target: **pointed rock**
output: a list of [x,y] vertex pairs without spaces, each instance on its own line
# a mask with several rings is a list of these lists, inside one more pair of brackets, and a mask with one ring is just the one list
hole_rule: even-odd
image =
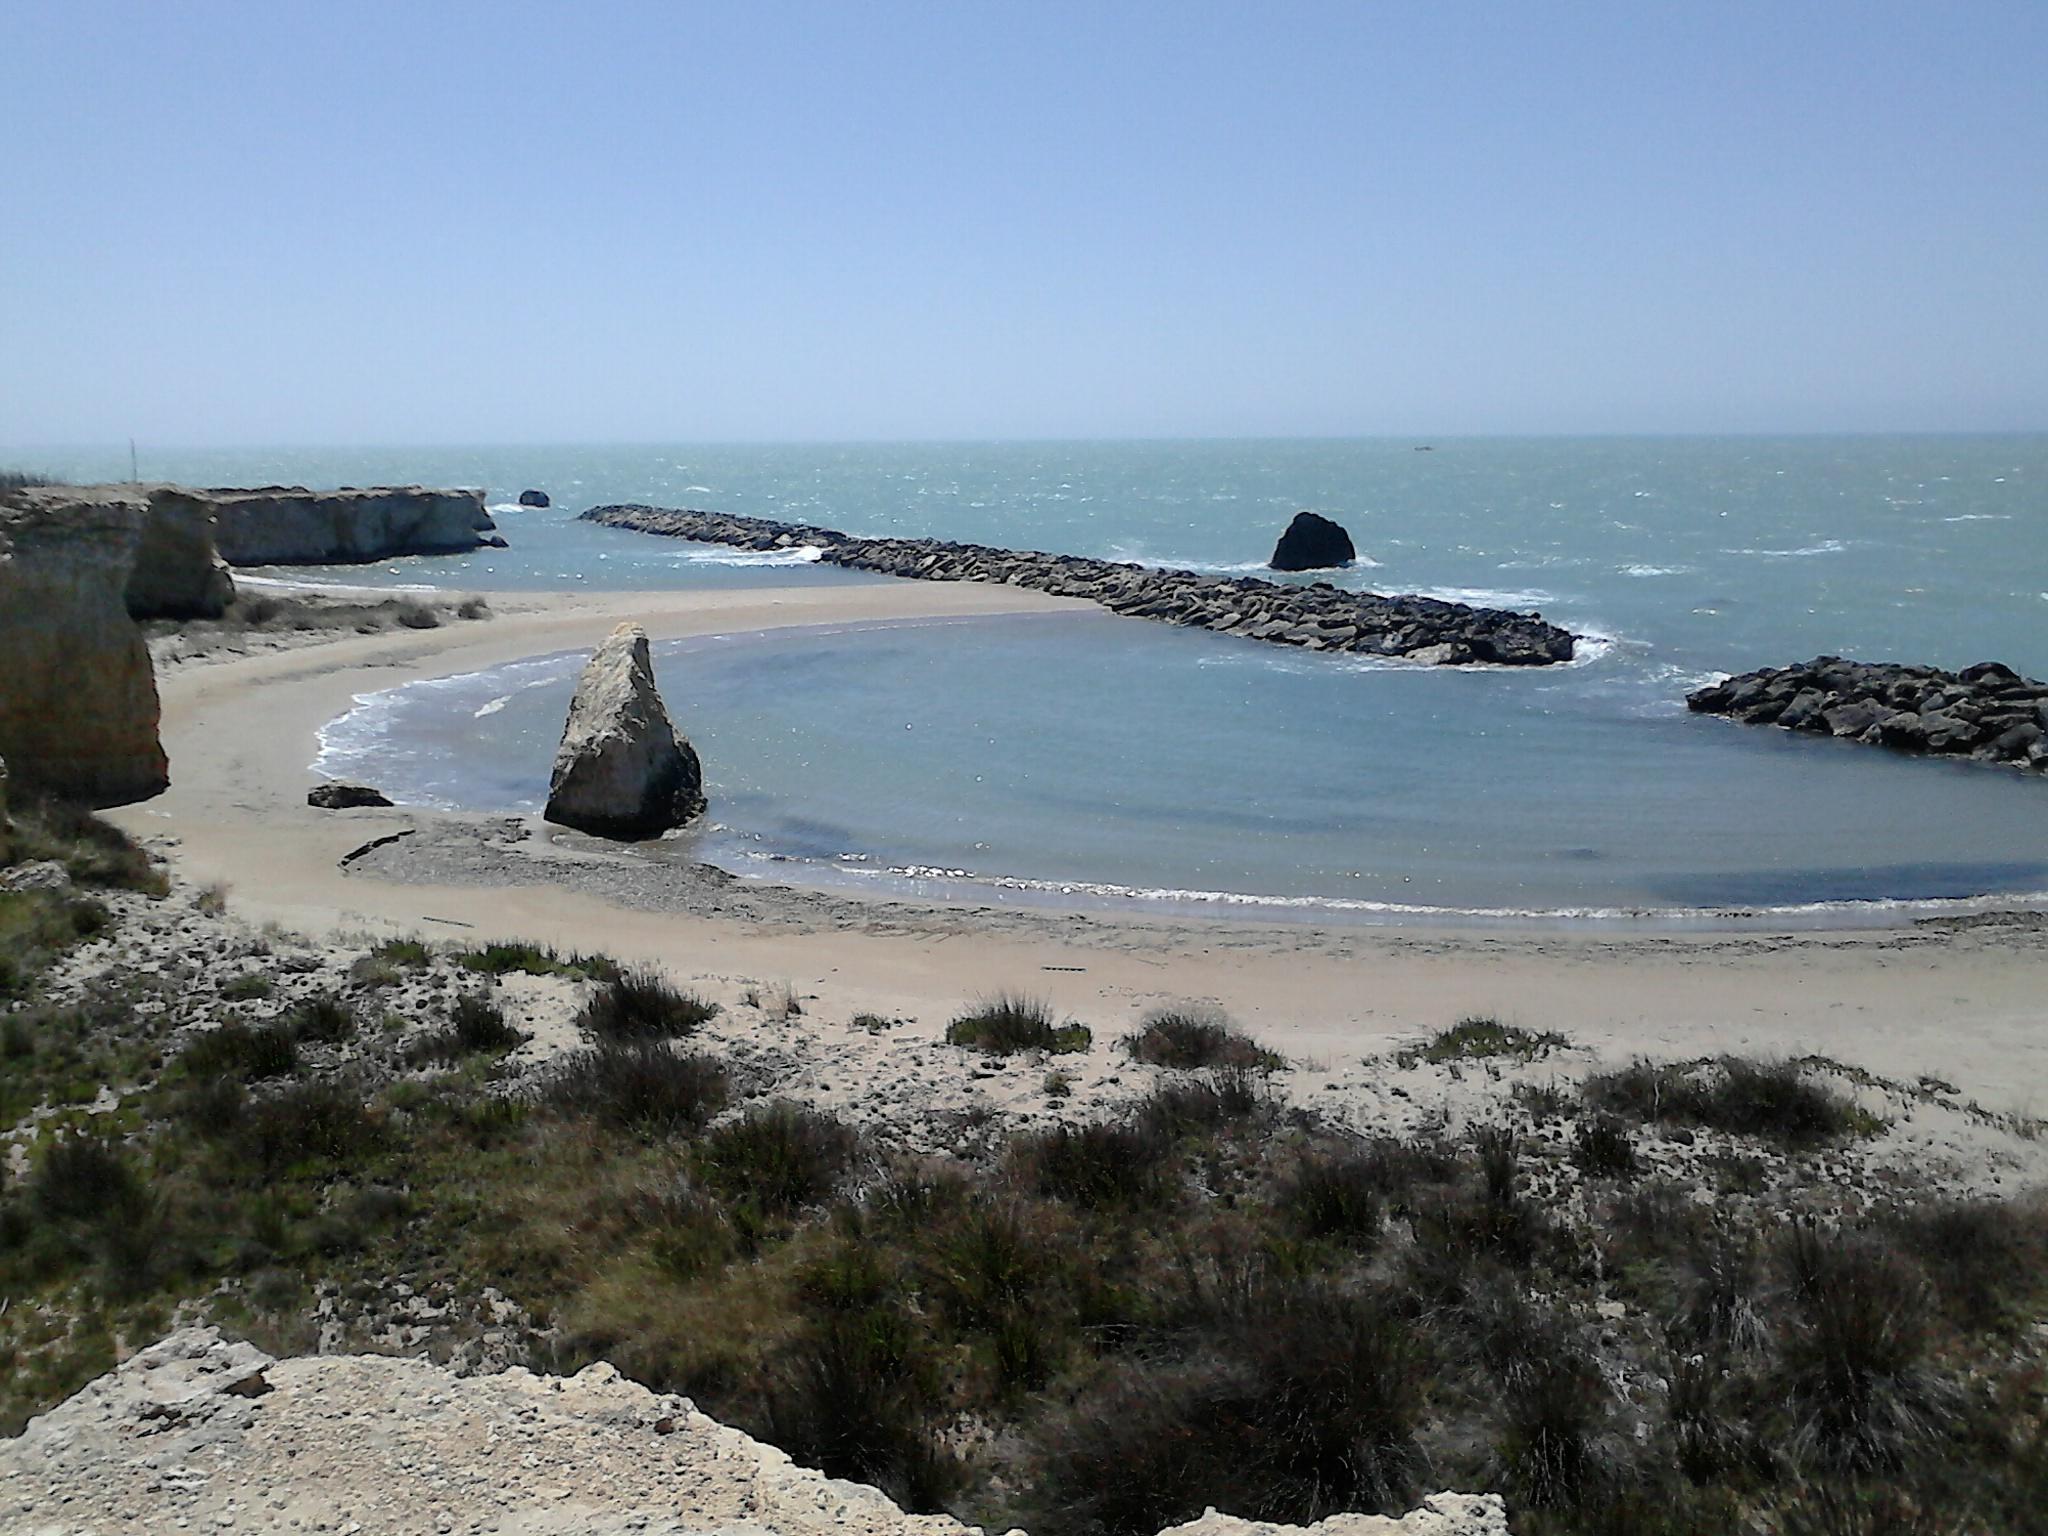
[[579,678],[554,765],[545,819],[600,836],[623,839],[648,838],[688,822],[705,810],[700,763],[689,743],[676,734],[654,680],[648,636],[638,625],[622,624],[599,646]]

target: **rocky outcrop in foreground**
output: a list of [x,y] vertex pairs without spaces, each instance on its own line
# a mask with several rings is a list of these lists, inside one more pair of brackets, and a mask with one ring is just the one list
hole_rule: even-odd
[[690,821],[705,809],[700,761],[688,742],[677,735],[654,681],[648,636],[638,625],[620,624],[599,647],[579,677],[553,768],[544,819],[601,836],[623,839],[649,838]]
[[216,518],[218,550],[232,566],[362,563],[399,556],[466,553],[482,547],[504,547],[479,491],[407,487],[314,491],[301,487],[218,489],[184,493],[208,506]]
[[[784,1453],[700,1414],[686,1398],[655,1395],[601,1363],[565,1379],[518,1370],[464,1379],[426,1361],[360,1355],[277,1360],[206,1328],[175,1332],[0,1444],[0,1529],[30,1533],[129,1533],[177,1528],[275,1533],[519,1532],[519,1536],[673,1536],[731,1530],[766,1536],[959,1536],[967,1529],[945,1516],[908,1516],[878,1491],[796,1466]],[[1441,1494],[1404,1519],[1342,1515],[1310,1529],[1328,1536],[1507,1536],[1500,1498]],[[1241,1536],[1295,1531],[1211,1515],[1177,1530],[1190,1536]]]
[[1348,532],[1339,524],[1310,511],[1300,511],[1277,541],[1269,566],[1274,570],[1292,572],[1343,566],[1355,561],[1356,551]]
[[862,539],[814,526],[721,514],[630,505],[592,507],[580,517],[604,526],[756,550],[816,547],[822,560],[842,567],[924,580],[996,582],[1095,601],[1119,613],[1313,650],[1384,656],[1435,664],[1547,665],[1572,659],[1575,637],[1538,616],[1422,598],[1347,592],[1324,583],[1308,586],[1155,569],[1136,564],[923,539]]
[[126,591],[150,512],[146,497],[133,491],[38,487],[0,495],[0,752],[22,782],[97,807],[123,804],[158,794],[168,785],[168,765],[158,737],[160,706],[145,640],[126,609]]
[[2048,684],[2025,678],[2001,663],[1984,662],[1953,672],[1931,667],[1858,662],[1827,655],[1801,665],[1754,671],[1695,691],[1687,697],[1690,710],[1918,753],[1966,757],[1972,760],[2048,772]]

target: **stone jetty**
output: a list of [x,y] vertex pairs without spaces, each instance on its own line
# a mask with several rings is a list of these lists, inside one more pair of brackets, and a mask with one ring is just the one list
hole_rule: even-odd
[[733,515],[635,505],[591,507],[580,518],[608,527],[759,551],[816,547],[822,560],[847,568],[917,579],[1000,583],[1096,601],[1114,612],[1311,650],[1375,655],[1428,664],[1481,663],[1537,667],[1571,660],[1574,635],[1536,615],[1471,606],[1416,596],[1389,596],[1342,590],[1327,583],[1300,585],[1151,568],[1137,564],[924,539],[859,538],[821,527]]
[[1799,665],[1751,672],[1696,690],[1687,697],[1690,710],[1918,753],[1961,757],[2048,772],[2048,684],[2026,678],[1999,662],[1982,662],[1954,672],[1926,666],[1858,662],[1827,655]]

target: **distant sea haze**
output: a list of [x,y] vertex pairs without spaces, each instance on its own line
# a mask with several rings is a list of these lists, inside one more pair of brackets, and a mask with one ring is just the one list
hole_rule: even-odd
[[[1458,440],[1407,441],[394,450],[149,454],[145,474],[208,482],[485,484],[510,549],[305,576],[468,589],[639,589],[877,580],[817,565],[803,551],[760,556],[578,525],[578,510],[617,500],[717,509],[873,533],[933,536],[1237,573],[1257,570],[1293,512],[1312,508],[1346,525],[1363,557],[1353,570],[1301,577],[1538,611],[1588,637],[1577,663],[1540,673],[1423,669],[1305,655],[1108,616],[1054,616],[695,643],[657,653],[664,691],[705,760],[714,826],[689,846],[742,872],[1005,899],[1430,920],[1473,914],[1660,914],[1659,921],[1765,908],[1845,921],[1910,904],[2048,891],[2048,780],[1691,717],[1682,696],[1706,677],[1828,653],[1956,666],[1995,658],[2037,677],[2048,670],[2048,436]],[[379,696],[330,729],[322,766],[434,804],[497,809],[538,805],[575,658],[558,658]],[[550,510],[513,505],[527,486],[550,493]],[[87,478],[122,466],[51,463]]]

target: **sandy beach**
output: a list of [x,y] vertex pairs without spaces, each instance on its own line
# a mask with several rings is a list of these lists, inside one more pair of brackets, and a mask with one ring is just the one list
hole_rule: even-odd
[[[1111,1034],[1163,999],[1218,1003],[1274,1048],[1308,1059],[1357,1058],[1479,1012],[1562,1033],[1601,1056],[1823,1053],[1905,1081],[1932,1074],[1997,1112],[2040,1113],[2048,1065],[2038,1006],[2048,977],[2048,928],[2025,916],[1827,933],[1688,935],[1622,930],[1499,932],[1301,926],[889,901],[671,874],[666,894],[643,859],[546,826],[401,808],[330,813],[305,806],[319,729],[366,692],[596,643],[619,620],[639,621],[655,639],[778,628],[1033,611],[1081,605],[999,586],[903,584],[667,594],[494,595],[494,619],[170,666],[160,679],[173,782],[167,795],[116,814],[134,835],[174,840],[178,872],[198,885],[225,883],[237,913],[309,934],[404,933],[469,940],[517,937],[656,963],[715,994],[788,983],[830,1015],[875,1011],[937,1031],[959,1003],[1004,987],[1031,991]],[[688,729],[688,679],[664,679],[672,709]],[[342,865],[367,843],[409,835]]]

